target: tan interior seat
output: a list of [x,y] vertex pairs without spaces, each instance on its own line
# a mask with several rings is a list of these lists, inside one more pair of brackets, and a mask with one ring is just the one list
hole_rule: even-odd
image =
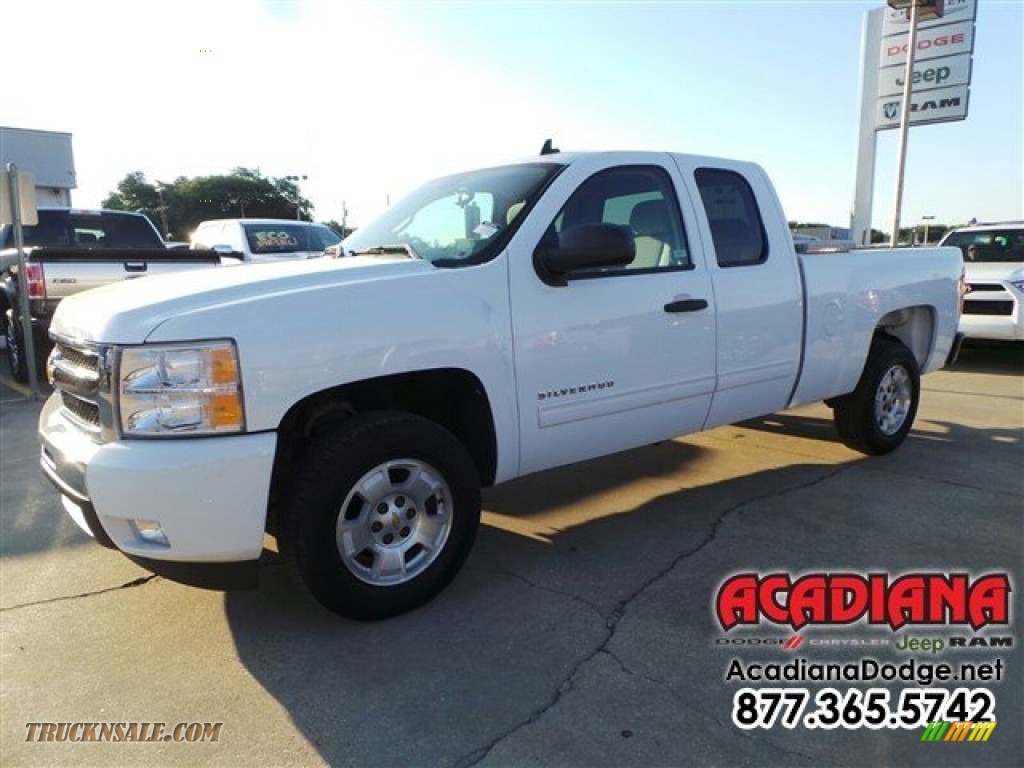
[[671,263],[672,245],[671,226],[667,207],[664,200],[649,200],[637,204],[633,209],[630,216],[630,225],[634,232],[635,256],[628,269],[642,269],[666,266]]

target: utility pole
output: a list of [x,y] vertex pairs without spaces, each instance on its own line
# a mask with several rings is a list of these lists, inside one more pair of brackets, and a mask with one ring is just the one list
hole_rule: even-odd
[[924,222],[924,245],[927,246],[929,242],[929,224],[932,219],[933,221],[935,217],[932,215],[925,215],[921,217]]
[[164,186],[161,182],[157,181],[155,187],[158,195],[159,203],[159,212],[161,221],[162,231],[161,233],[162,239],[167,240],[170,234],[168,226],[167,213],[166,204],[163,195]]
[[301,221],[301,197],[298,182],[307,180],[307,175],[289,175],[284,177],[285,179],[293,182],[295,187],[296,220]]
[[915,55],[917,47],[918,23],[921,18],[930,19],[941,17],[944,12],[944,3],[939,0],[888,0],[888,4],[891,8],[906,11],[909,19],[909,36],[904,74],[904,79],[898,150],[898,165],[894,208],[893,229],[890,245],[894,248],[898,245],[904,184],[906,154],[909,131]]

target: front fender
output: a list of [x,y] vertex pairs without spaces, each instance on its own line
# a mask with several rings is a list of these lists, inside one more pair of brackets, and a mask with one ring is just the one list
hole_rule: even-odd
[[[504,445],[518,434],[506,269],[503,258],[485,264],[458,269],[438,269],[394,278],[331,286],[197,309],[165,320],[147,338],[147,343],[174,342],[195,339],[232,338],[237,344],[249,431],[275,430],[291,407],[311,394],[339,386],[391,375],[443,368],[463,369],[481,381],[491,401],[497,444]],[[516,469],[507,463],[518,451],[499,449],[498,477],[509,477]]]

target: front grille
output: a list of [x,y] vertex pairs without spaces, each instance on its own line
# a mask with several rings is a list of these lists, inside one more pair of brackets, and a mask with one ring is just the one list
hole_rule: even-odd
[[49,360],[48,370],[54,389],[59,394],[64,413],[82,427],[94,433],[97,440],[104,441],[111,438],[111,415],[109,391],[109,377],[101,350],[90,346],[70,343],[62,339],[58,339]]
[[101,425],[98,405],[79,398],[67,392],[61,391],[60,394],[62,405],[69,413],[87,426],[98,429]]
[[984,283],[980,284],[971,283],[969,286],[971,292],[1001,292],[1005,290],[1003,286],[998,284],[988,284]]
[[98,374],[98,355],[90,350],[79,349],[58,341],[55,346],[59,355],[70,366],[88,371],[94,374]]
[[967,300],[964,305],[964,314],[975,315],[998,316],[1009,316],[1013,314],[1014,301],[971,301]]

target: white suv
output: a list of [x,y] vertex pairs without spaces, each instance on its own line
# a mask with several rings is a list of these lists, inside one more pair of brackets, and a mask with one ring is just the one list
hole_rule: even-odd
[[209,248],[226,255],[240,256],[243,262],[268,262],[286,259],[305,259],[323,256],[325,249],[340,242],[341,238],[326,225],[301,221],[282,219],[225,219],[200,222],[191,239],[192,248]]
[[1024,341],[1024,221],[975,225],[954,230],[947,234],[940,244],[959,247],[963,253],[967,281],[971,291],[966,298],[960,324],[960,331],[970,338],[1017,341]]

